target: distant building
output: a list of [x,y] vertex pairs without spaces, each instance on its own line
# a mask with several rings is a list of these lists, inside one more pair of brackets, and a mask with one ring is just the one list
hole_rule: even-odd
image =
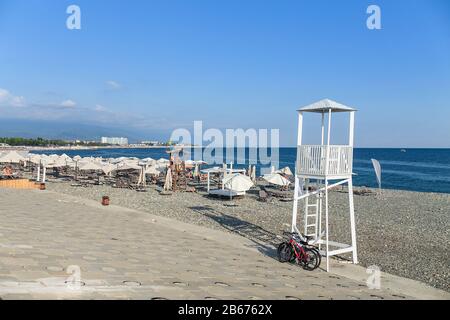
[[102,137],[101,139],[101,143],[105,144],[118,145],[128,145],[128,139],[123,137]]
[[160,145],[160,142],[158,141],[142,141],[141,144],[146,145],[152,146],[156,146]]

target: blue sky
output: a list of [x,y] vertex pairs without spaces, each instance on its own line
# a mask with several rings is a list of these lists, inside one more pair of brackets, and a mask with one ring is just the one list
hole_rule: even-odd
[[[324,98],[330,98],[357,108],[356,146],[365,147],[450,147],[450,2],[446,0],[386,1],[347,0],[343,1],[239,1],[185,0],[181,1],[47,0],[0,0],[0,118],[75,122],[133,129],[144,139],[162,138],[174,128],[193,126],[193,120],[203,120],[205,128],[280,128],[281,145],[295,145],[297,123],[295,110],[299,107]],[[66,29],[66,7],[71,4],[80,5],[82,30]],[[382,30],[369,30],[366,26],[366,9],[371,4],[380,5]],[[9,134],[0,127],[0,136]],[[308,119],[307,129],[314,130]]]

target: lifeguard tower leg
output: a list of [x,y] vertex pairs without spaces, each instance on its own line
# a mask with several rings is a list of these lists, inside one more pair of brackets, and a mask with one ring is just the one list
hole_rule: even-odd
[[326,249],[326,271],[329,272],[329,230],[328,211],[329,213],[328,206],[328,180],[325,180],[325,226],[326,237],[325,241]]
[[354,209],[353,188],[352,179],[350,179],[348,183],[349,206],[350,214],[351,234],[352,245],[353,251],[352,253],[353,263],[356,264],[358,263],[357,254],[356,232],[355,219]]
[[295,181],[294,196],[293,210],[292,215],[292,221],[291,232],[295,232],[295,228],[297,223],[297,219],[298,203],[299,189],[300,185],[299,183],[299,179],[296,175],[295,177]]

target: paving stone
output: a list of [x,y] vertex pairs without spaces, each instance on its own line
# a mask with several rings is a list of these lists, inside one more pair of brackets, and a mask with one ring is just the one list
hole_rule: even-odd
[[111,206],[107,208],[68,196],[45,191],[1,191],[0,198],[2,217],[0,223],[1,236],[0,243],[25,246],[20,248],[0,246],[0,298],[5,299],[228,299],[408,299],[406,294],[396,294],[387,290],[371,291],[356,281],[319,271],[309,272],[288,264],[280,264],[275,260],[247,247],[244,243],[231,243],[208,239],[209,229],[205,229],[203,236],[179,231],[180,227],[175,228],[155,222],[146,222],[147,217],[119,207]]

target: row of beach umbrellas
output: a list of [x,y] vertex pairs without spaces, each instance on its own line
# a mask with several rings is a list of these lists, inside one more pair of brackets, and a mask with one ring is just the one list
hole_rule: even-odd
[[[72,158],[65,154],[59,155],[54,154],[50,155],[26,153],[22,153],[15,151],[0,153],[0,163],[25,163],[29,162],[46,168],[71,167],[81,171],[100,171],[108,175],[115,171],[140,170],[140,181],[145,174],[154,175],[158,175],[166,170],[170,162],[168,159],[162,158],[158,160],[147,158],[141,159],[134,157],[123,157],[106,159],[101,157],[82,157],[77,155]],[[226,187],[238,191],[242,189],[250,188],[256,181],[256,167],[254,166],[249,168],[249,176],[238,174],[228,175],[223,182]],[[282,169],[263,176],[263,179],[269,183],[280,186],[286,186],[291,183],[288,177],[293,175],[288,166]],[[186,160],[185,164],[194,168],[194,176],[199,174],[198,165],[207,164],[203,161]]]

